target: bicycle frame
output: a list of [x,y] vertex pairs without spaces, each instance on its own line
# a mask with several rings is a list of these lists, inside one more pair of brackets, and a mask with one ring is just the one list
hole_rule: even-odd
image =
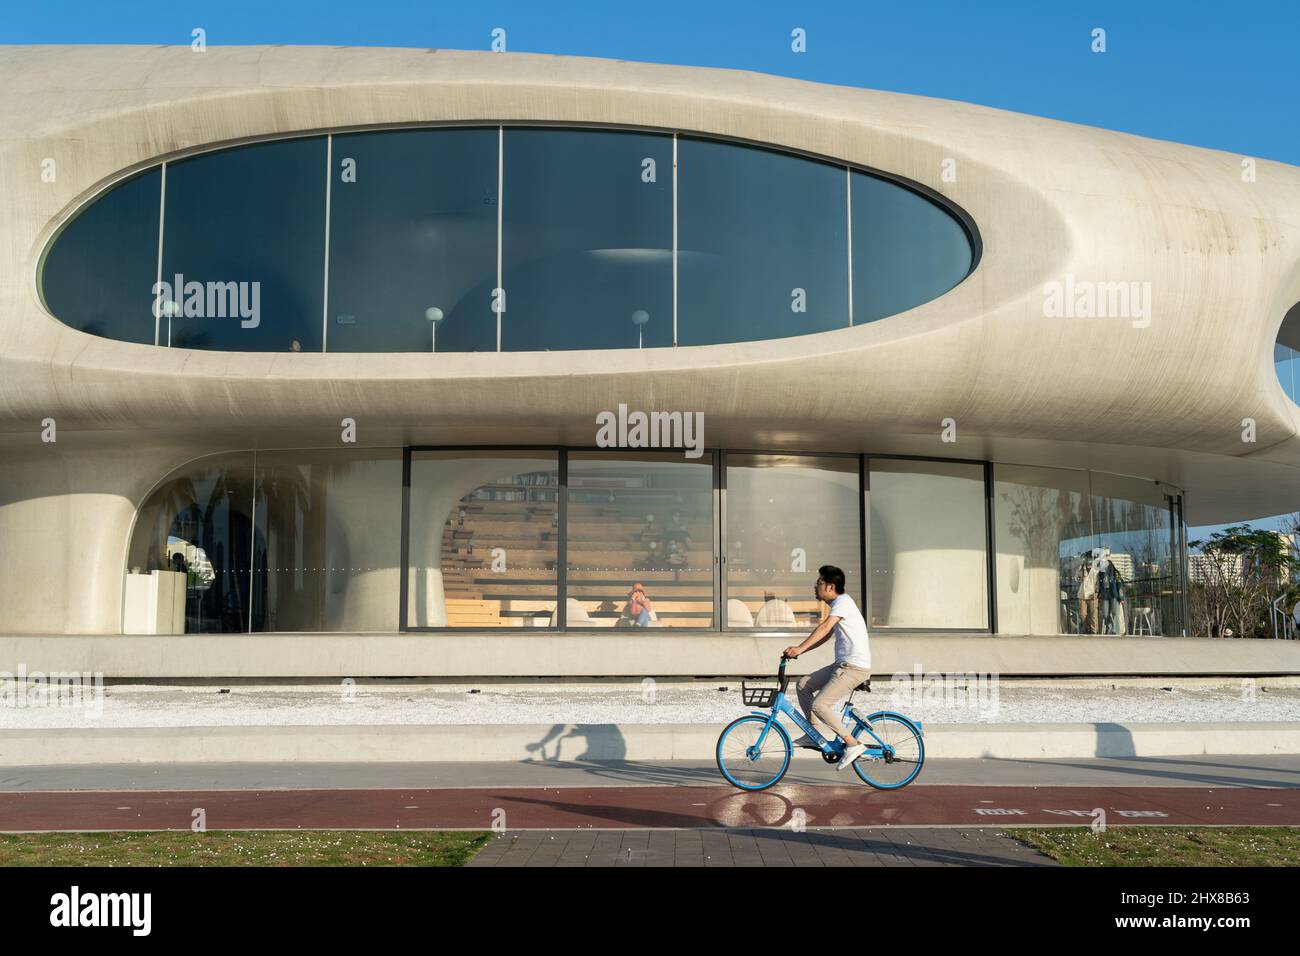
[[[838,736],[829,740],[819,733],[809,720],[788,699],[783,691],[778,691],[770,711],[754,711],[756,716],[768,716],[768,721],[752,749],[760,749],[778,716],[783,713],[802,731],[818,744],[823,754],[842,754],[845,748],[844,742]],[[855,721],[860,725],[854,730],[860,742],[868,745],[863,757],[893,757],[893,749],[876,735],[869,722],[860,718]],[[863,729],[875,742],[875,746],[863,740],[860,735]],[[851,704],[851,697],[844,707],[847,717]]]
[[[774,698],[770,711],[752,711],[757,716],[767,716],[767,721],[757,741],[747,751],[751,758],[756,758],[772,726],[783,713],[801,730],[817,743],[822,753],[827,755],[844,753],[845,745],[837,736],[832,741],[822,736],[798,708],[791,704],[785,693],[789,682],[786,673],[787,659],[782,657],[778,672],[779,688]],[[895,750],[876,735],[868,719],[854,715],[854,734],[867,748],[862,756],[890,760],[895,756]],[[848,718],[852,712],[853,691],[843,705],[844,718]],[[861,739],[861,732],[864,728],[875,744]],[[918,733],[922,733],[921,726],[907,718],[903,718],[915,727]]]

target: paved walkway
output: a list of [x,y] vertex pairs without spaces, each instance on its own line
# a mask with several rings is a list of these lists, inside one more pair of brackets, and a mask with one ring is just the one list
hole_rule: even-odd
[[[723,783],[712,759],[645,762],[538,761],[496,762],[128,764],[0,767],[0,791],[122,790],[353,789],[398,788],[433,789],[498,787],[713,786]],[[916,785],[1146,787],[1300,787],[1300,755],[1198,756],[1008,759],[928,759]],[[835,769],[816,760],[793,762],[781,785],[845,785]]]
[[472,867],[667,866],[715,867],[855,866],[860,867],[1057,866],[1061,865],[998,830],[978,828],[865,828],[825,830],[753,829],[597,830],[507,831],[496,837],[468,865]]
[[1300,757],[1205,756],[1076,760],[929,760],[919,781],[900,791],[876,791],[817,762],[804,763],[771,790],[747,794],[724,784],[712,763],[685,761],[660,764],[613,763],[403,764],[241,764],[15,768],[0,771],[0,831],[190,829],[195,809],[204,809],[208,829],[438,829],[587,830],[800,828],[955,827],[1089,825],[1100,808],[1108,825],[1300,825]]
[[0,794],[0,831],[75,830],[189,830],[196,810],[203,809],[208,829],[489,829],[496,825],[512,829],[747,828],[751,827],[996,826],[1088,825],[1099,808],[1109,826],[1130,824],[1300,826],[1300,788],[1093,787],[989,787],[913,785],[901,791],[873,791],[861,785],[815,786],[781,784],[764,792],[748,793],[724,786],[509,788],[165,791],[30,791]]

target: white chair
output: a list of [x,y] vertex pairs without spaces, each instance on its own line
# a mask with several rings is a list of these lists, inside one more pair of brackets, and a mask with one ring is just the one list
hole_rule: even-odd
[[752,628],[754,624],[753,616],[745,604],[738,599],[730,598],[727,604],[727,626],[734,628]]
[[764,603],[756,618],[756,626],[763,628],[786,627],[793,627],[797,625],[796,617],[787,602],[778,598],[773,598]]
[[[589,615],[584,605],[575,598],[567,598],[566,603],[567,627],[580,626],[598,626],[597,622]],[[550,623],[553,628],[558,625],[558,609],[551,614]]]

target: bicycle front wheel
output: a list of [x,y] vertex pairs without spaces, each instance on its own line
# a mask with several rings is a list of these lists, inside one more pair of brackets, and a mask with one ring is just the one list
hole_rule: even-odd
[[868,717],[877,742],[865,729],[856,731],[859,741],[867,745],[869,750],[854,762],[853,769],[864,782],[876,789],[887,790],[899,789],[913,781],[920,772],[924,761],[924,743],[921,734],[912,722],[897,714],[879,713]]
[[774,785],[783,777],[789,766],[793,748],[787,732],[777,721],[761,715],[747,715],[732,722],[721,732],[716,749],[717,765],[723,776],[736,787],[748,791],[759,791]]

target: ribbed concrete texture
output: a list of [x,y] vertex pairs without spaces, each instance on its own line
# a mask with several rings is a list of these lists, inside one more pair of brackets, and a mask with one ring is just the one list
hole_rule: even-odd
[[[503,726],[398,726],[126,728],[0,731],[0,767],[92,764],[169,763],[515,761],[618,761],[695,760],[712,758],[721,728],[716,725],[677,725],[556,724]],[[926,726],[924,738],[927,758],[1069,758],[1219,754],[1300,754],[1300,724],[1254,722],[1248,723],[1113,724],[955,724]],[[821,761],[815,752],[795,750],[795,760]]]

